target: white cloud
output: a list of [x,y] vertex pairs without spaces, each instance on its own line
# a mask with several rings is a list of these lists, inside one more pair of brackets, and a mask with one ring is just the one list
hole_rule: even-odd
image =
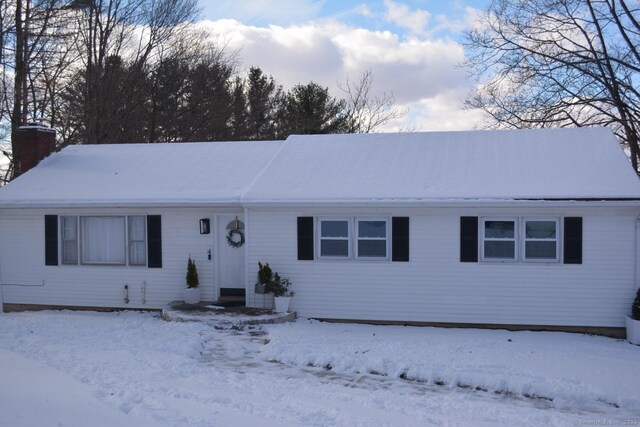
[[387,9],[385,16],[386,20],[395,24],[402,28],[406,28],[415,34],[422,34],[427,26],[431,18],[431,14],[428,11],[419,9],[411,10],[407,5],[398,3],[391,0],[384,0],[384,4]]
[[398,107],[408,107],[411,111],[405,118],[387,125],[383,130],[414,129],[424,130],[441,129],[469,129],[475,125],[477,117],[461,110],[464,94],[471,88],[465,73],[458,65],[464,60],[464,50],[456,41],[414,36],[406,38],[389,31],[376,31],[349,26],[332,18],[300,25],[259,27],[246,25],[234,20],[204,21],[200,24],[206,26],[211,32],[228,41],[229,48],[239,50],[239,57],[242,62],[241,73],[251,66],[258,66],[276,78],[286,89],[300,83],[307,83],[312,80],[330,88],[335,96],[343,95],[337,88],[337,82],[344,82],[348,76],[352,80],[357,80],[364,71],[371,70],[373,77],[372,95],[393,94]]

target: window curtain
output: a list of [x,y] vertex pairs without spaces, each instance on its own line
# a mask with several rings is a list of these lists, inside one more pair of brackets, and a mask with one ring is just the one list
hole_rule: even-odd
[[125,229],[125,217],[82,217],[82,258],[84,263],[113,264],[125,264],[126,256]]

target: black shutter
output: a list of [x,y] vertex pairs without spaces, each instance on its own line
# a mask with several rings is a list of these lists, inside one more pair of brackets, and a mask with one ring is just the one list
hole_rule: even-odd
[[151,268],[162,268],[162,248],[161,215],[147,215],[147,245],[148,267]]
[[297,217],[297,238],[298,260],[314,260],[314,222],[313,217]]
[[409,217],[392,217],[392,261],[397,262],[409,262]]
[[582,264],[582,217],[564,217],[564,264]]
[[460,262],[478,262],[478,217],[460,217]]
[[56,266],[58,265],[58,215],[45,215],[45,265]]

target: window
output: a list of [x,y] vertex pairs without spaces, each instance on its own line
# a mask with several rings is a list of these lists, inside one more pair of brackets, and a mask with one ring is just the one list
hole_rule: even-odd
[[349,220],[343,219],[319,219],[320,229],[320,250],[319,252],[321,257],[327,257],[331,258],[335,257],[340,258],[348,258],[350,255],[350,224]]
[[82,255],[82,263],[87,264],[107,264],[124,265],[126,261],[125,226],[125,217],[81,217]]
[[78,261],[78,252],[77,229],[77,216],[61,216],[61,231],[62,253],[62,264],[68,264],[77,265]]
[[482,218],[480,236],[482,240],[481,244],[482,260],[489,261],[511,261],[538,262],[559,262],[560,242],[560,218],[501,218]]
[[[61,253],[61,264],[66,265],[78,265],[78,263],[88,265],[116,265],[147,266],[148,257],[147,250],[147,220],[155,216],[135,215],[129,216],[59,216],[59,233],[56,233],[55,244],[59,251],[55,255],[56,263],[47,265],[57,265],[58,259],[58,253]],[[158,245],[160,241],[158,237],[152,244]],[[154,258],[156,263],[148,267],[156,267],[158,259]]]
[[528,261],[556,261],[559,259],[558,254],[558,239],[559,219],[524,219],[524,259]]
[[317,222],[318,232],[318,246],[320,258],[362,259],[379,260],[389,259],[390,248],[389,229],[390,222],[388,218],[365,218],[352,217],[348,218],[319,218]]
[[357,229],[357,258],[387,258],[388,247],[387,230],[387,220],[377,220],[356,219]]
[[483,232],[483,259],[488,260],[516,260],[516,220],[492,219],[484,219],[482,228]]
[[129,252],[129,265],[146,265],[146,218],[143,216],[128,216],[128,222]]

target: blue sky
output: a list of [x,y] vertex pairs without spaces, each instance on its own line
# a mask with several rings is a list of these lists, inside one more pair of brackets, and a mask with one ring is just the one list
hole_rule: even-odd
[[259,66],[274,77],[286,88],[313,80],[327,87],[336,95],[340,95],[338,85],[348,79],[355,80],[367,70],[372,71],[374,95],[393,94],[399,107],[409,111],[404,118],[388,124],[383,130],[451,130],[477,128],[483,119],[478,112],[463,111],[462,103],[473,88],[467,72],[459,66],[464,62],[464,50],[461,44],[463,31],[476,23],[478,17],[489,4],[489,0],[451,0],[381,0],[365,2],[350,0],[218,0],[202,2],[202,25],[239,57],[239,72],[243,73],[251,66]]
[[[234,19],[248,25],[262,27],[273,25],[288,26],[316,20],[335,19],[350,25],[368,29],[381,31],[388,30],[403,34],[409,33],[408,28],[385,18],[390,3],[395,3],[400,9],[406,8],[418,24],[422,20],[434,27],[444,18],[450,21],[463,19],[466,8],[485,9],[490,0],[411,0],[388,2],[381,0],[374,1],[340,0],[219,0],[217,1],[205,1],[202,5],[202,18],[211,20],[226,19]],[[457,36],[456,32],[447,32],[447,35]]]

